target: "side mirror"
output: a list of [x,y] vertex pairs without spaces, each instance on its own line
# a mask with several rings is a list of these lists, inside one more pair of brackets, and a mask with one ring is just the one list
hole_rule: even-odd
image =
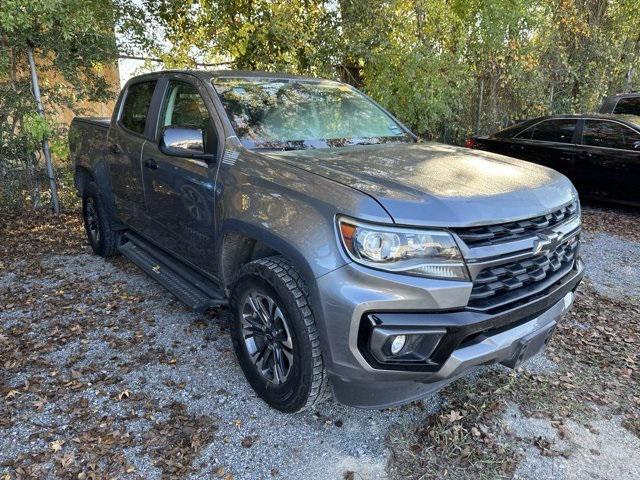
[[640,151],[640,141],[637,141],[633,143],[632,147],[635,151],[636,150]]
[[203,133],[201,129],[193,127],[167,126],[161,130],[160,150],[167,155],[197,158],[201,158],[205,157]]

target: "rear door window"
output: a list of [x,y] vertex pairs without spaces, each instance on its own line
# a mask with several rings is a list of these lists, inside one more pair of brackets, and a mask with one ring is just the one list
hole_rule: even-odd
[[640,134],[637,132],[619,123],[610,121],[589,120],[585,120],[582,143],[585,145],[610,148],[633,150],[636,145],[640,146]]
[[156,83],[156,81],[148,81],[134,84],[129,86],[123,106],[122,110],[121,119],[122,125],[130,131],[140,134],[144,134],[149,107],[150,106]]
[[618,114],[623,114],[640,115],[640,95],[639,97],[635,97],[621,98],[616,105],[613,113]]
[[526,135],[519,138],[529,138],[533,140],[563,143],[573,143],[573,137],[577,122],[577,119],[557,119],[544,121],[533,126],[520,135]]

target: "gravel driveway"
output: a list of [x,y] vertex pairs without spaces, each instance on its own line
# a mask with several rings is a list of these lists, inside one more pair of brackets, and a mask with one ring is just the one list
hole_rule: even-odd
[[[328,400],[315,410],[293,415],[281,414],[262,403],[249,388],[236,361],[225,326],[226,311],[203,315],[193,314],[122,258],[107,260],[92,255],[83,238],[79,222],[71,215],[63,220],[19,219],[11,233],[3,232],[0,262],[0,362],[5,366],[0,374],[0,478],[168,478],[195,478],[376,479],[394,476],[387,439],[390,430],[410,432],[440,408],[441,398],[438,394],[405,407],[378,411],[356,410]],[[586,234],[583,250],[592,284],[605,296],[640,298],[640,248],[636,240],[594,229]],[[518,476],[536,478],[531,468],[543,468],[524,448]],[[527,429],[527,422],[513,405],[507,409],[515,428]],[[529,367],[551,372],[555,364],[540,357]],[[629,437],[629,448],[637,448],[636,436],[619,427]],[[589,211],[588,216],[599,216],[599,211]]]
[[[153,464],[165,455],[155,450],[154,443],[171,448],[162,438],[165,429],[153,430],[154,422],[167,422],[166,430],[181,429],[180,422],[170,417],[174,404],[185,406],[184,415],[198,428],[212,431],[193,459],[193,479],[214,474],[220,467],[237,477],[250,479],[280,475],[284,478],[340,478],[345,470],[359,471],[368,478],[383,478],[386,460],[384,437],[391,424],[407,425],[416,421],[422,410],[416,406],[380,413],[349,408],[327,401],[319,409],[300,415],[286,415],[271,409],[253,394],[236,362],[224,324],[225,312],[204,316],[191,313],[155,283],[120,260],[106,261],[85,251],[76,255],[52,255],[41,261],[43,275],[23,283],[16,274],[3,277],[2,290],[30,300],[27,310],[7,309],[0,317],[5,334],[30,322],[26,341],[37,348],[22,353],[30,359],[27,368],[5,379],[21,404],[38,401],[33,392],[21,393],[22,385],[34,375],[47,376],[41,381],[54,389],[56,397],[38,408],[19,411],[0,439],[0,464],[22,453],[46,450],[51,443],[68,437],[67,428],[82,436],[74,424],[78,416],[108,417],[112,429],[129,435],[123,445],[124,458],[142,478],[160,478],[164,468]],[[69,440],[58,453],[73,452],[75,445]],[[172,473],[170,463],[164,473]],[[45,472],[56,466],[45,465]]]

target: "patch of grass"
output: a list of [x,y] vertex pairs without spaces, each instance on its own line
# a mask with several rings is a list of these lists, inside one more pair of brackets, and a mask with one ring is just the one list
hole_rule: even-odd
[[444,401],[440,413],[430,415],[424,423],[411,432],[393,431],[389,438],[393,453],[392,469],[396,478],[422,479],[437,478],[510,478],[520,458],[501,420],[502,414],[509,403],[516,403],[529,415],[550,417],[561,423],[563,418],[570,416],[577,420],[585,420],[592,408],[574,396],[572,392],[582,386],[582,382],[575,380],[572,375],[560,374],[548,375],[534,374],[521,370],[516,372],[497,367],[486,371],[476,379],[460,379],[441,391]]
[[555,428],[561,428],[567,418],[587,425],[595,404],[612,414],[625,415],[624,427],[638,435],[640,431],[640,405],[638,360],[640,348],[640,306],[635,299],[613,300],[598,294],[589,283],[585,281],[578,291],[574,309],[560,323],[546,354],[559,367],[548,373],[534,373],[521,370],[514,372],[501,367],[491,368],[474,380],[459,379],[441,392],[444,402],[440,413],[428,416],[423,423],[410,432],[397,430],[390,433],[389,440],[393,454],[390,469],[394,478],[413,479],[448,478],[511,478],[519,459],[514,441],[502,423],[501,418],[506,406],[514,402],[528,416],[550,418]]
[[462,380],[455,383],[443,393],[445,400],[441,412],[427,417],[426,422],[410,432],[395,430],[391,432],[389,438],[392,451],[392,473],[394,477],[406,479],[433,479],[446,477],[455,479],[478,478],[508,478],[514,469],[519,456],[513,449],[499,434],[501,427],[497,422],[494,412],[502,408],[499,396],[491,395],[491,391],[497,388],[507,392],[511,387],[512,381],[509,375],[500,375],[497,384],[482,378],[476,384]]

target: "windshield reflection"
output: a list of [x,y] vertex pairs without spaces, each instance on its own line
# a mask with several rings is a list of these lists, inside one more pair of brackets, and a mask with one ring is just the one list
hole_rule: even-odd
[[342,147],[353,145],[367,145],[394,142],[413,142],[412,137],[389,115],[377,106],[367,97],[351,87],[337,82],[289,79],[239,78],[223,77],[212,80],[238,137],[244,146],[251,148],[286,150]]

